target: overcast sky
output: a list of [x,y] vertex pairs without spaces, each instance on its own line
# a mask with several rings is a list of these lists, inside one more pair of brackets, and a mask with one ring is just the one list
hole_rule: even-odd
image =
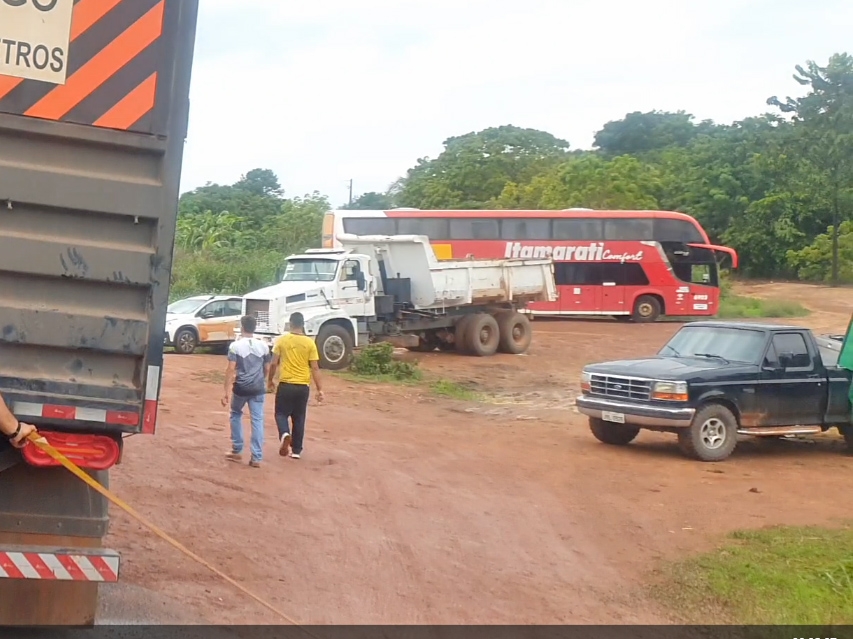
[[274,169],[290,197],[320,190],[335,206],[346,202],[349,178],[353,178],[355,194],[384,189],[423,156],[438,156],[445,138],[504,124],[543,129],[569,141],[572,148],[588,148],[601,125],[635,110],[686,110],[701,119],[729,122],[766,111],[766,97],[801,93],[791,76],[795,65],[813,59],[824,64],[832,53],[853,50],[853,2],[847,0],[467,0],[201,0],[191,96],[191,118],[182,181],[184,191],[210,182],[231,183],[253,167]]

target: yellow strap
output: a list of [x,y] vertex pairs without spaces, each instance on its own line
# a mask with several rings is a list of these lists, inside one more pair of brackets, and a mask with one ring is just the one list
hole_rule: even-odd
[[57,450],[40,434],[33,432],[28,436],[28,440],[34,444],[93,489],[105,497],[159,537],[233,586],[287,622],[297,627],[310,636],[319,639],[316,635],[303,627],[296,621],[233,579],[187,548],[158,527],[146,519],[129,505],[81,469],[63,454]]

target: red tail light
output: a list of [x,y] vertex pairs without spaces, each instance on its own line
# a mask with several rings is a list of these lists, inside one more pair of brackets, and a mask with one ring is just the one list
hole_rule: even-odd
[[[93,470],[107,470],[118,463],[121,451],[119,444],[115,439],[107,436],[63,433],[39,431],[42,436],[56,449],[81,468]],[[40,467],[48,467],[61,465],[34,444],[30,444],[23,448],[23,455],[26,462],[33,466]]]

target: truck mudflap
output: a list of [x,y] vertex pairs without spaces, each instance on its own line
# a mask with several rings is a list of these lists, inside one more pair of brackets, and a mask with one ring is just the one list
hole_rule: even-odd
[[108,549],[75,549],[32,546],[2,546],[0,550],[0,579],[27,579],[84,582],[115,583],[119,579],[120,557],[118,552]]

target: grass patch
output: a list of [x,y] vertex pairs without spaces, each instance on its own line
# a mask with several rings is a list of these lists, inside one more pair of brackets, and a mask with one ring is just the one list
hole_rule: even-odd
[[691,623],[708,623],[710,615],[718,623],[789,625],[853,625],[853,528],[829,529],[814,527],[775,527],[753,531],[740,531],[732,534],[730,543],[715,551],[675,564],[669,571],[667,583],[659,587],[658,594],[663,601],[676,607]]
[[431,391],[435,394],[447,398],[465,401],[476,401],[481,399],[481,394],[462,384],[450,380],[440,379],[433,382],[430,386]]
[[797,302],[781,300],[768,300],[745,296],[730,294],[721,297],[719,309],[717,316],[722,319],[751,318],[787,318],[804,317],[808,315],[810,311]]
[[406,362],[393,359],[394,348],[388,341],[375,344],[368,345],[355,354],[349,368],[349,372],[356,377],[368,378],[372,381],[416,381],[422,378],[422,373],[417,362]]

